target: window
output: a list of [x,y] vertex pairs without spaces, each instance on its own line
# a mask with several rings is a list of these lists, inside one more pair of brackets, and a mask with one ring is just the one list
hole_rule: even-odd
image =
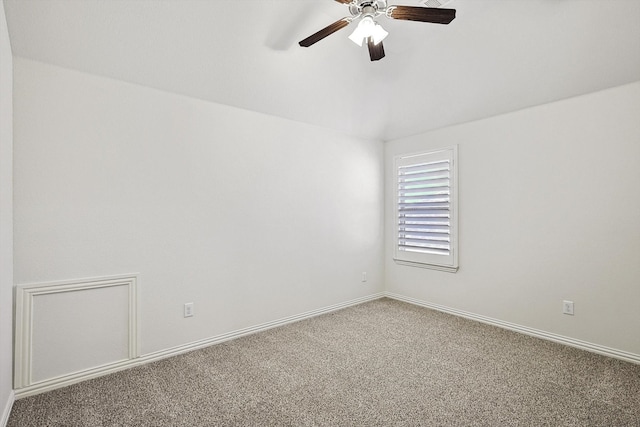
[[457,146],[445,149],[417,154],[397,156],[394,161],[397,180],[395,207],[397,222],[395,248],[395,259],[397,263],[454,272],[458,270],[457,245]]

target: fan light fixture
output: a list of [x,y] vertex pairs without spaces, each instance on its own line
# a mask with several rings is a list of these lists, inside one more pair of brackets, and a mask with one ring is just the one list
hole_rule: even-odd
[[384,30],[382,26],[375,22],[371,16],[368,15],[363,17],[354,31],[348,38],[361,47],[370,36],[372,38],[374,45],[377,45],[387,37],[388,32]]
[[[396,20],[400,20],[442,24],[448,24],[455,18],[456,10],[433,7],[428,7],[393,5],[388,5],[387,0],[334,0],[347,6],[351,16],[340,19],[299,42],[300,47],[309,47],[330,35],[358,20],[357,28],[348,38],[361,47],[366,43],[371,61],[377,61],[385,57],[384,47],[382,42],[388,34],[375,20],[380,16]],[[419,2],[429,5],[443,4],[451,0],[419,0]]]

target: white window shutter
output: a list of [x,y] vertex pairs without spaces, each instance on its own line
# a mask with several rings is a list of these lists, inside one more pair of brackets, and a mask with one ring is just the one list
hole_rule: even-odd
[[397,229],[395,247],[396,260],[412,263],[425,264],[419,266],[441,268],[446,270],[457,269],[457,217],[456,206],[457,192],[456,155],[458,151],[454,148],[425,153],[396,157],[395,168],[397,175],[397,187],[395,205],[395,211],[397,218]]

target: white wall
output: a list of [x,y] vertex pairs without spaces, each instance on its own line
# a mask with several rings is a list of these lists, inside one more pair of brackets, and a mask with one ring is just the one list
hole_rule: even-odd
[[[640,225],[640,167],[640,83],[390,142],[383,144],[350,137],[308,125],[210,103],[14,57],[14,134],[15,282],[20,284],[139,273],[141,351],[142,355],[382,291],[394,293],[626,351],[640,355],[640,314],[636,305],[640,297]],[[454,274],[393,264],[392,161],[394,155],[459,144],[460,176],[460,271]],[[10,357],[3,344],[3,395],[10,395]],[[383,158],[386,166],[386,243],[383,248]],[[561,315],[561,300],[575,300],[576,316]],[[1,289],[3,309],[11,304],[11,277]],[[195,301],[196,317],[183,319],[182,304]],[[2,174],[3,197],[11,193],[11,175]],[[3,238],[3,257],[11,256],[10,239]],[[10,321],[2,326],[5,340],[10,340]],[[3,95],[12,89],[3,72]],[[361,272],[368,271],[368,282],[361,283]],[[10,139],[4,139],[3,150],[10,150]]]
[[[390,142],[385,145],[386,183],[386,285],[388,291],[420,300],[640,355],[640,151],[640,86],[640,82],[633,84],[463,125],[456,126]],[[455,274],[398,265],[393,262],[393,157],[401,153],[420,151],[459,143],[460,225],[460,271]],[[560,306],[563,299],[575,301],[575,316],[562,315]]]
[[12,56],[3,3],[0,3],[0,426],[4,417],[8,417],[8,413],[12,400],[12,323],[13,295],[13,227],[12,176],[12,148],[13,144],[12,129],[12,74]]
[[[316,127],[202,101],[14,57],[15,75],[15,158],[15,282],[21,284],[131,273],[139,273],[140,338],[142,355],[372,294],[383,290],[383,143],[353,138]],[[195,317],[183,319],[183,303],[195,302]],[[361,272],[368,271],[368,282],[361,283]]]

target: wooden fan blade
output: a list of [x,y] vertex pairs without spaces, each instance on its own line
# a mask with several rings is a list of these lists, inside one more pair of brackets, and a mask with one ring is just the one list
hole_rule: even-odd
[[343,4],[348,4],[352,2],[352,0],[334,0],[336,1]]
[[368,47],[371,61],[377,61],[385,57],[384,46],[383,48],[383,43],[381,42],[377,45],[374,44],[373,40],[370,36],[368,39]]
[[337,21],[299,42],[300,47],[308,47],[316,43],[324,38],[345,27],[351,22],[348,18],[342,18],[341,20]]
[[392,6],[389,16],[395,19],[444,24],[448,24],[455,18],[456,10],[454,9],[432,8],[408,6]]

